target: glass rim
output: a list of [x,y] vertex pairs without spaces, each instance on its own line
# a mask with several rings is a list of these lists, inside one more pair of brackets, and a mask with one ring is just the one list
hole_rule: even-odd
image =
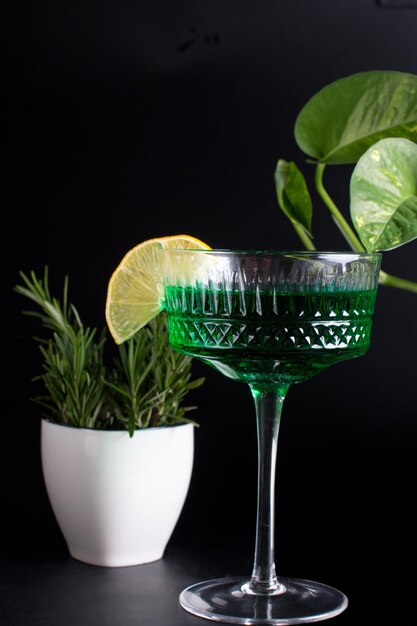
[[315,257],[348,257],[352,259],[359,258],[381,258],[382,254],[378,252],[355,251],[351,250],[342,251],[330,250],[271,250],[241,249],[214,249],[192,248],[171,248],[163,249],[164,253],[199,253],[207,255],[216,255],[229,254],[234,255],[271,256],[279,256],[288,257],[292,256]]

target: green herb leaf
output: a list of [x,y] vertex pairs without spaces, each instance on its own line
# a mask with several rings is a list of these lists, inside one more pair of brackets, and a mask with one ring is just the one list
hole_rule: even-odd
[[176,352],[169,346],[166,313],[161,313],[125,343],[119,346],[119,355],[113,370],[105,381],[112,393],[110,399],[110,411],[115,417],[117,423],[128,428],[132,435],[135,428],[145,428],[149,426],[161,426],[189,422],[190,420],[184,418],[184,413],[193,407],[184,407],[182,403],[189,391],[198,387],[203,383],[203,379],[191,380],[191,357]]
[[372,71],[357,74],[338,80],[325,87],[311,98],[298,115],[295,126],[295,138],[300,148],[308,155],[323,163],[334,164],[355,163],[368,148],[382,138],[391,137],[403,137],[417,142],[417,75],[391,71]]
[[275,179],[276,189],[279,206],[288,218],[293,222],[300,225],[311,235],[312,210],[312,203],[305,179],[303,175],[294,162],[290,162],[280,159],[277,164],[275,172]]
[[16,291],[37,306],[39,310],[26,312],[39,320],[48,333],[48,338],[35,338],[43,358],[42,372],[36,379],[42,382],[47,394],[34,399],[47,410],[46,416],[62,423],[80,427],[103,428],[126,428],[132,437],[136,428],[177,424],[192,422],[183,416],[194,407],[182,406],[189,391],[198,387],[203,383],[203,379],[191,380],[191,357],[174,352],[169,343],[168,338],[166,314],[162,313],[124,344],[119,346],[118,358],[113,369],[109,371],[104,361],[105,330],[98,336],[97,329],[84,326],[76,308],[68,300],[68,278],[65,279],[62,300],[52,297],[49,290],[47,267],[42,280],[32,271],[29,276],[21,272],[22,284],[16,286]]
[[351,179],[351,214],[352,220],[366,249],[371,252],[393,249],[416,238],[417,234],[417,145],[409,140],[400,138],[389,138],[377,142],[361,157],[356,166]]

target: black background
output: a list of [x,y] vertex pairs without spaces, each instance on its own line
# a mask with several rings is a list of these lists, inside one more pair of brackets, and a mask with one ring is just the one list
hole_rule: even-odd
[[[86,324],[102,326],[107,280],[125,252],[145,238],[185,232],[200,238],[213,247],[276,249],[300,248],[300,243],[276,204],[273,175],[277,158],[295,159],[311,181],[311,171],[293,138],[293,125],[300,108],[320,87],[347,74],[373,69],[391,69],[417,73],[417,9],[382,8],[372,0],[159,1],[65,1],[57,2],[15,2],[3,16],[4,78],[8,88],[2,99],[6,140],[3,156],[2,263],[2,359],[1,514],[2,547],[9,555],[62,553],[66,552],[44,493],[39,461],[39,408],[28,399],[37,392],[30,378],[40,371],[40,359],[31,337],[38,331],[35,322],[20,315],[26,304],[13,290],[20,269],[41,271],[48,263],[53,287],[59,291],[65,274],[70,276],[71,296]],[[279,572],[321,580],[341,586],[359,602],[378,605],[378,622],[403,610],[404,624],[414,623],[405,597],[417,580],[417,524],[415,501],[417,432],[416,401],[417,296],[400,291],[380,288],[371,351],[361,359],[339,365],[288,392],[279,444],[277,556]],[[198,406],[194,474],[186,506],[172,540],[172,546],[225,545],[229,554],[251,554],[256,502],[256,440],[252,402],[247,389],[196,362],[194,371],[207,377],[206,384],[191,397]],[[315,195],[314,235],[317,248],[341,250],[346,244]],[[384,256],[384,270],[417,280],[416,242]],[[350,168],[331,166],[325,171],[328,188],[347,216]],[[388,579],[401,596],[401,610],[396,593],[384,593],[384,609],[378,598]]]

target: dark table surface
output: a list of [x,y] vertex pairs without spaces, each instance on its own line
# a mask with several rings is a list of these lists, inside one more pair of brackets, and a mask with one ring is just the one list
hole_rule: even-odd
[[[55,538],[52,543],[43,537],[38,540],[30,535],[27,545],[9,544],[1,561],[0,576],[0,625],[5,626],[174,626],[202,625],[209,622],[186,613],[178,604],[178,596],[183,588],[196,581],[247,572],[250,568],[250,541],[246,549],[238,540],[236,545],[211,545],[193,540],[188,544],[170,543],[162,560],[146,565],[124,568],[103,568],[86,565],[73,559],[67,554],[65,545]],[[289,571],[284,574],[316,579],[340,588],[348,595],[350,602],[348,609],[330,622],[335,626],[374,625],[416,626],[417,622],[416,609],[417,589],[415,540],[397,545],[405,565],[401,572],[392,569],[396,558],[384,549],[384,541],[368,538],[363,544],[363,560],[354,568],[347,569],[341,559],[338,567],[329,567],[329,563],[337,561],[328,558],[329,551],[325,549],[323,560],[301,566],[302,554],[295,557],[299,572]],[[338,546],[334,544],[333,549],[337,555]]]
[[[5,454],[0,461],[0,626],[202,626],[211,622],[187,614],[179,605],[178,598],[181,591],[190,584],[207,579],[250,574],[254,544],[255,508],[253,504],[255,487],[243,471],[246,465],[223,468],[227,463],[227,456],[223,456],[218,475],[214,463],[208,473],[200,459],[196,466],[189,496],[163,558],[151,564],[125,568],[102,568],[84,564],[71,558],[50,507],[43,482],[38,452],[29,455]],[[278,498],[276,540],[277,575],[310,579],[336,587],[349,597],[349,608],[327,623],[337,626],[417,626],[417,521],[413,490],[415,457],[410,451],[409,458],[410,474],[394,474],[395,482],[387,487],[388,469],[409,467],[399,457],[393,460],[386,457],[387,474],[378,475],[378,481],[367,479],[366,468],[369,461],[356,455],[354,464],[347,464],[343,456],[335,472],[335,486],[339,485],[342,470],[345,465],[348,478],[342,484],[354,483],[354,490],[346,495],[344,489],[332,492],[314,489],[314,476],[303,473],[298,484],[295,463],[286,472]],[[317,474],[325,477],[327,490],[332,486],[332,473],[327,470]],[[302,485],[301,497],[291,484],[290,498],[285,490],[288,482]],[[285,445],[281,457],[285,463]]]

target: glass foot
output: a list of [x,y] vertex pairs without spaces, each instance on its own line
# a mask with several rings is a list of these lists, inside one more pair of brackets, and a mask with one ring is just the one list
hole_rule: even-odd
[[289,578],[279,578],[283,591],[276,595],[271,596],[255,595],[243,591],[248,582],[245,578],[225,578],[197,583],[184,590],[180,596],[180,604],[185,610],[199,617],[221,622],[250,625],[263,624],[283,625],[288,624],[301,624],[329,619],[341,613],[348,605],[347,597],[338,590],[320,583],[304,580]]

